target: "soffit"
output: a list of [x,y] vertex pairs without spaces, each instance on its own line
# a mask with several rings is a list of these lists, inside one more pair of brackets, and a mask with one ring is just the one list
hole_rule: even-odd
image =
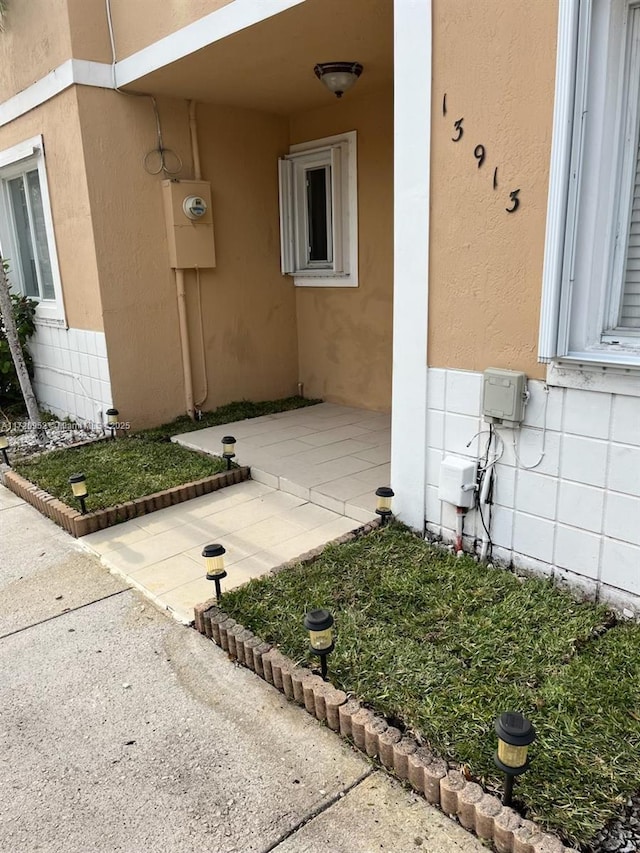
[[365,95],[393,78],[393,0],[306,0],[306,2],[232,35],[137,80],[125,88],[173,97],[261,110],[283,115],[327,105],[330,94],[314,75],[313,68],[317,62],[352,60],[363,63],[364,71],[353,92],[345,96]]

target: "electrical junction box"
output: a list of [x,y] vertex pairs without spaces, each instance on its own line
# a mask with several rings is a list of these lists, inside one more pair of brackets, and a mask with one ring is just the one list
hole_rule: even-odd
[[491,368],[484,371],[482,409],[484,419],[489,423],[504,424],[508,426],[519,424],[523,421],[527,396],[526,385],[526,375],[521,372],[495,368]]
[[462,457],[448,456],[442,460],[440,471],[439,499],[459,507],[470,508],[474,505],[474,497],[477,473],[477,462]]
[[205,181],[185,180],[164,180],[162,184],[163,199],[166,222],[170,267],[183,269],[196,268],[212,268],[216,266],[210,183]]

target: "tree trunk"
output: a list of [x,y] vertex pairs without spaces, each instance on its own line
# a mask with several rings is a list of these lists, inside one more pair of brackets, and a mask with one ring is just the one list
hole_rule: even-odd
[[6,333],[7,340],[26,407],[29,419],[34,423],[40,423],[40,417],[36,400],[21,348],[10,296],[9,284],[6,274],[3,260],[0,254],[0,313]]

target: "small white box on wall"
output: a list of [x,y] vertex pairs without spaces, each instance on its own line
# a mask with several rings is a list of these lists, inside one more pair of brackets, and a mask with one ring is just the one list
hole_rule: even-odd
[[469,508],[473,507],[477,472],[477,462],[460,457],[448,456],[442,460],[440,471],[439,499],[459,507]]
[[523,422],[526,399],[526,375],[522,372],[494,368],[484,370],[483,385],[482,412],[485,420],[490,423],[501,423],[514,424]]

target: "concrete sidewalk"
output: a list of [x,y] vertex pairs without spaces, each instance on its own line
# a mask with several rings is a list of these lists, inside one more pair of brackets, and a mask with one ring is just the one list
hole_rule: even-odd
[[85,552],[70,537],[0,486],[0,664],[4,676],[0,682],[3,809],[0,813],[0,850],[84,853],[93,848],[103,851],[170,853],[204,850],[220,853],[370,853],[415,851],[480,853],[484,848],[477,840],[369,764],[337,737],[248,671],[232,665],[221,650],[195,632],[162,615]]

